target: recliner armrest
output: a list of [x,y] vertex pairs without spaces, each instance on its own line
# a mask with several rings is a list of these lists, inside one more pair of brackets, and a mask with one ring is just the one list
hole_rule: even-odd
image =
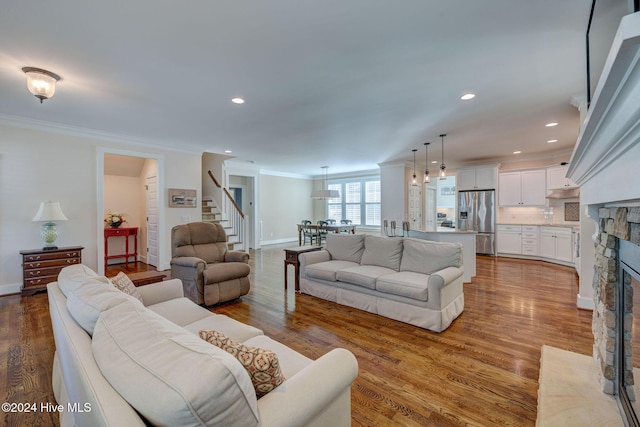
[[184,267],[190,267],[197,268],[198,264],[202,264],[201,269],[204,269],[206,265],[206,262],[200,258],[196,257],[176,257],[171,259],[170,264],[173,265],[178,265]]
[[249,261],[249,255],[247,252],[239,251],[227,251],[224,258],[224,262],[241,262],[248,263]]

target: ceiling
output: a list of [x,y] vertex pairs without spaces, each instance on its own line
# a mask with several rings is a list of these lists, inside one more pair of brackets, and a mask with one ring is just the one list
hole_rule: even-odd
[[[186,1],[150,0],[94,2],[68,0],[36,1],[5,0],[0,15],[0,121],[6,123],[92,134],[112,139],[193,152],[233,153],[234,160],[267,170],[306,175],[321,175],[321,166],[330,165],[329,173],[375,169],[380,162],[412,159],[411,149],[416,148],[419,165],[424,165],[424,142],[430,142],[430,160],[441,160],[441,133],[445,133],[445,162],[450,167],[488,162],[546,158],[555,153],[570,153],[578,135],[579,113],[572,101],[586,96],[585,33],[592,0],[446,0],[345,0]],[[599,0],[597,13],[598,31],[610,34],[595,41],[604,45],[592,54],[592,67],[598,74],[620,17],[627,9],[627,0]],[[54,97],[42,104],[27,92],[23,66],[42,67],[62,76]],[[459,100],[467,91],[477,94],[471,101]],[[241,96],[247,101],[242,105],[232,104],[231,98]],[[560,123],[555,128],[544,127],[551,120]]]

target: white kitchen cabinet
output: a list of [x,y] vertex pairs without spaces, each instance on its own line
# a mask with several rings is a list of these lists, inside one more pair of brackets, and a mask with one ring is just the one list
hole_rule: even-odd
[[466,168],[458,170],[457,177],[456,186],[459,191],[496,189],[496,183],[497,169],[494,167],[478,167],[476,168]]
[[546,203],[546,171],[543,169],[506,172],[500,172],[499,177],[498,196],[499,206],[544,206]]
[[570,179],[566,177],[569,165],[561,165],[563,166],[550,167],[546,169],[547,177],[547,190],[557,189],[574,188],[578,186]]
[[548,258],[569,263],[573,262],[573,251],[572,228],[557,227],[540,227],[540,256],[544,258]]
[[539,227],[530,225],[522,225],[522,254],[530,256],[538,256],[539,252]]
[[522,254],[522,226],[518,225],[498,225],[497,230],[497,253],[502,254]]

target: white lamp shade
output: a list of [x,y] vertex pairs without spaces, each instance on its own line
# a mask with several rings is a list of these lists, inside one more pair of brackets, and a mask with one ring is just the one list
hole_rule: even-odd
[[32,221],[44,221],[48,222],[68,220],[68,219],[61,210],[59,202],[47,201],[49,202],[41,202],[39,209]]
[[326,189],[324,190],[316,190],[312,191],[311,198],[318,199],[325,199],[336,198],[340,197],[340,194],[338,190],[332,190]]
[[25,67],[24,71],[27,77],[27,88],[32,94],[40,99],[47,99],[52,97],[55,92],[56,83],[59,79],[59,76],[46,71],[29,67]]

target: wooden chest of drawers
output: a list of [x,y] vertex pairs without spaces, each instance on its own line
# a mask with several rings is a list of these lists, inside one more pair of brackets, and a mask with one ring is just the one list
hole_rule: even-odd
[[82,263],[81,254],[83,247],[76,246],[74,247],[66,247],[53,250],[44,250],[40,249],[19,251],[22,256],[23,278],[22,296],[32,295],[37,292],[45,290],[47,284],[57,280],[57,276],[61,269],[69,265]]

